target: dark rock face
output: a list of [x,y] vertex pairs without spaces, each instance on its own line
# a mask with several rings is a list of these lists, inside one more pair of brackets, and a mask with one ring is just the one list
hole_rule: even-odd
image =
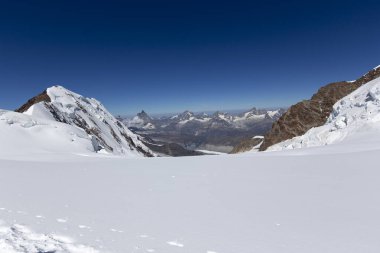
[[144,144],[146,146],[151,150],[157,154],[159,156],[171,156],[175,157],[182,156],[195,156],[204,155],[204,153],[198,151],[192,150],[187,149],[180,145],[176,143],[170,143],[162,141],[156,141],[146,135],[140,135],[140,139]]
[[201,152],[200,152],[193,150],[189,150],[184,148],[180,145],[175,143],[167,143],[160,145],[154,145],[147,143],[143,143],[149,148],[156,153],[160,154],[164,154],[168,156],[176,157],[185,156],[194,156],[205,155]]
[[332,111],[334,105],[337,101],[346,96],[364,84],[380,76],[380,68],[375,68],[355,81],[351,82],[346,82],[346,81],[331,83],[319,89],[317,93],[313,95],[311,99],[302,101],[292,106],[273,124],[271,129],[265,136],[263,144],[260,147],[260,151],[265,151],[268,147],[291,138],[305,134],[309,129],[323,125],[326,121]]
[[30,99],[24,104],[19,108],[14,111],[21,113],[22,113],[28,110],[31,106],[40,102],[51,102],[51,100],[49,96],[47,95],[47,91],[45,90],[40,94]]
[[236,145],[230,153],[231,154],[233,154],[245,152],[252,150],[252,148],[253,148],[261,143],[264,140],[261,138],[251,138],[242,141],[237,145]]
[[140,118],[146,123],[152,122],[152,118],[143,110],[141,112],[136,115]]

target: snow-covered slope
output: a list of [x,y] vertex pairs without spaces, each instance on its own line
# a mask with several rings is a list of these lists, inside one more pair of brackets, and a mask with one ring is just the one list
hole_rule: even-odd
[[43,155],[72,153],[79,154],[89,154],[94,152],[97,147],[97,143],[95,139],[87,134],[83,129],[49,119],[41,117],[34,117],[27,115],[10,111],[0,110],[0,157],[12,158],[23,158],[39,154]]
[[[0,159],[0,220],[4,220],[0,227],[0,252],[37,253],[43,252],[86,253],[98,251],[108,253],[213,253],[250,253],[254,252],[267,253],[376,253],[380,252],[380,242],[378,236],[380,232],[380,200],[377,194],[380,190],[380,172],[378,168],[378,158],[380,154],[380,140],[370,135],[349,144],[346,138],[342,143],[310,149],[302,149],[278,152],[264,152],[251,154],[172,158],[130,159],[75,156],[46,157],[32,161],[22,156],[23,160]],[[28,251],[24,249],[40,249]]]
[[119,155],[136,156],[153,156],[153,153],[140,141],[138,136],[132,132],[107,111],[105,107],[100,102],[93,98],[87,98],[68,90],[60,86],[54,86],[47,89],[43,94],[38,96],[43,99],[38,99],[36,103],[30,100],[18,110],[23,113],[37,119],[53,120],[82,128],[87,134],[93,138],[97,145],[94,145],[96,151],[100,151],[104,150],[110,153]]
[[375,137],[380,135],[380,77],[362,86],[347,96],[338,101],[334,106],[332,112],[325,125],[311,129],[303,135],[274,145],[268,148],[269,151],[317,146],[326,145],[339,142],[345,139],[361,138],[365,135],[371,134]]

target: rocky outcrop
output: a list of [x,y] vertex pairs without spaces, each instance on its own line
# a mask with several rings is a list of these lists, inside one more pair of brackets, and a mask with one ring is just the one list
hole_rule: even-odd
[[259,137],[255,137],[241,141],[238,145],[236,145],[230,153],[231,154],[233,154],[245,152],[252,150],[255,147],[259,146],[263,141],[263,137],[261,136]]
[[136,115],[146,123],[148,123],[152,122],[152,118],[143,110],[141,112]]
[[265,151],[268,147],[291,138],[305,134],[309,129],[323,125],[325,123],[333,109],[333,105],[339,100],[351,93],[364,84],[380,76],[380,67],[377,67],[358,79],[350,82],[344,81],[331,83],[319,89],[317,93],[313,95],[311,99],[302,101],[290,107],[272,126],[271,130],[265,135],[263,144],[260,147],[260,151]]
[[30,99],[24,104],[19,108],[14,111],[21,113],[22,113],[26,111],[32,106],[40,102],[51,102],[51,100],[47,93],[46,89],[45,91],[44,91],[40,94]]

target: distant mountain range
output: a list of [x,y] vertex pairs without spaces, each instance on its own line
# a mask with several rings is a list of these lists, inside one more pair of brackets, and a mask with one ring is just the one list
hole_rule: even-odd
[[230,152],[240,141],[249,136],[254,135],[261,135],[267,132],[275,121],[285,112],[285,109],[261,109],[253,108],[241,114],[232,114],[218,111],[212,114],[202,113],[195,113],[188,111],[175,115],[163,117],[152,117],[144,111],[142,111],[132,118],[119,118],[123,123],[136,133],[159,143],[175,143],[189,150],[203,149],[207,150],[223,152]]
[[265,120],[276,120],[286,111],[283,108],[267,110],[268,109],[262,109],[252,108],[252,109],[240,114],[233,114],[217,111],[213,114],[201,113],[196,114],[190,111],[185,111],[182,113],[171,116],[159,117],[151,117],[143,110],[134,117],[132,118],[127,118],[119,117],[128,127],[133,128],[149,130],[157,129],[182,128],[188,124],[197,123],[210,127],[216,127],[224,126],[234,128],[246,128],[251,126],[249,125]]
[[160,117],[152,117],[143,110],[133,118],[114,117],[100,102],[93,98],[87,98],[68,90],[61,86],[54,86],[47,89],[40,94],[30,99],[14,112],[0,109],[0,129],[2,133],[0,141],[8,144],[1,146],[0,154],[23,152],[47,154],[52,152],[81,154],[98,153],[126,156],[175,156],[202,155],[211,151],[230,153],[238,153],[248,151],[278,150],[323,145],[334,143],[363,130],[375,128],[373,123],[379,121],[380,109],[380,67],[376,67],[356,80],[331,83],[321,88],[308,100],[304,100],[286,109],[252,109],[242,113],[227,113],[218,111],[213,113],[195,113],[188,111],[175,115]]

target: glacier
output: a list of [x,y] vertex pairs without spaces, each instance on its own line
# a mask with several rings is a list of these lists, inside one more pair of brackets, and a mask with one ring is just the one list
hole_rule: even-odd
[[[120,156],[79,155],[73,154],[9,158],[0,158],[0,228],[0,252],[45,252],[49,251],[24,251],[15,247],[21,243],[33,250],[45,242],[57,252],[80,253],[95,252],[205,252],[239,252],[246,253],[257,252],[322,253],[379,252],[380,244],[377,236],[380,232],[380,201],[376,193],[380,191],[380,172],[377,165],[380,152],[379,138],[360,139],[360,144],[368,140],[368,145],[359,145],[353,140],[327,146],[278,152],[245,153],[238,155],[229,155],[171,158],[128,158]],[[33,232],[17,232],[21,226]],[[57,236],[68,240],[56,240]]]

